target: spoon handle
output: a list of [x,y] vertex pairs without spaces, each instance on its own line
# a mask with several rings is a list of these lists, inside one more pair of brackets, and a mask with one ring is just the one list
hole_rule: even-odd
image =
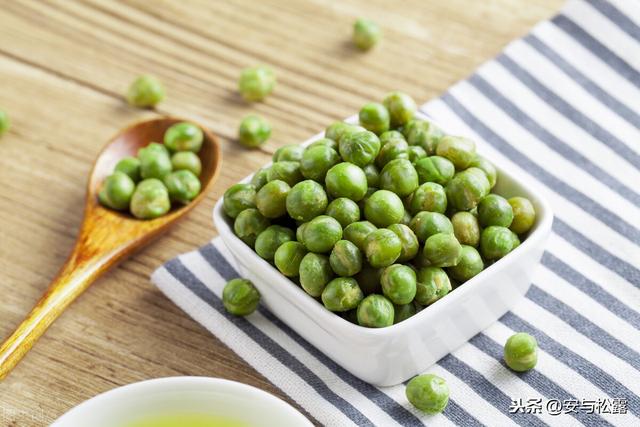
[[0,347],[0,381],[6,377],[64,310],[70,304],[103,272],[111,266],[119,257],[117,251],[98,254],[88,258],[82,256],[83,249],[78,244],[56,278],[52,281],[47,290],[25,319]]

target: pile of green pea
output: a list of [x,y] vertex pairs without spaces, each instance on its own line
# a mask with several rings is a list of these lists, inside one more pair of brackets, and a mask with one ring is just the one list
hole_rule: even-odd
[[234,222],[234,233],[286,276],[298,283],[309,295],[320,300],[326,308],[361,326],[384,327],[400,322],[441,298],[517,247],[536,220],[532,202],[522,197],[505,198],[491,192],[498,179],[496,169],[490,161],[476,153],[474,142],[467,138],[445,134],[431,122],[415,117],[416,104],[408,95],[398,92],[387,94],[382,103],[367,103],[359,112],[359,125],[335,122],[326,129],[325,136],[306,147],[291,145],[281,147],[273,154],[273,164],[256,172],[251,182],[233,185],[224,195],[224,211]]
[[98,199],[103,206],[120,211],[129,210],[132,215],[140,219],[151,219],[159,217],[169,212],[172,203],[187,204],[201,192],[201,185],[199,177],[202,168],[200,159],[197,154],[201,149],[204,138],[203,131],[196,125],[185,121],[173,125],[165,131],[163,144],[153,142],[138,151],[137,157],[125,157],[117,163],[112,174],[105,179],[99,192]]

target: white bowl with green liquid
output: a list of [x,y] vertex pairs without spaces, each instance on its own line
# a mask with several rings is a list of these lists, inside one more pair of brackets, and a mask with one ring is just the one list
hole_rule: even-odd
[[75,407],[53,423],[51,427],[245,427],[307,427],[312,425],[306,418],[289,404],[266,392],[245,384],[221,379],[201,377],[171,377],[139,382],[115,389],[99,395]]

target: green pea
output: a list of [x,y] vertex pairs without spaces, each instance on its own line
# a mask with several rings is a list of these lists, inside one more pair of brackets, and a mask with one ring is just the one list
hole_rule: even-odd
[[302,174],[305,178],[314,180],[318,182],[323,183],[329,169],[338,164],[341,160],[339,155],[334,149],[324,145],[311,147],[306,150],[303,155],[300,164],[300,169]]
[[347,198],[336,198],[326,207],[326,214],[336,219],[341,225],[344,228],[350,224],[360,220],[360,209],[357,203]]
[[117,210],[123,210],[128,208],[135,190],[135,183],[128,175],[122,172],[117,171],[106,178],[99,193],[99,201],[106,207]]
[[456,174],[446,186],[446,191],[449,205],[456,210],[467,211],[475,208],[480,201],[490,192],[490,186],[486,176],[482,170],[472,167]]
[[354,134],[368,131],[365,128],[359,125],[347,124],[348,125],[344,128],[336,141],[338,144],[338,152],[341,153],[342,146],[345,140],[349,139]]
[[395,91],[386,95],[383,100],[383,104],[389,112],[390,118],[390,123],[393,128],[404,125],[412,119],[417,109],[416,103],[410,96],[405,93]]
[[379,138],[381,145],[382,146],[383,146],[389,142],[398,141],[402,141],[406,142],[404,135],[400,132],[396,130],[389,130],[380,134]]
[[404,128],[403,133],[409,145],[416,145],[422,147],[426,152],[430,156],[436,153],[436,148],[443,136],[443,132],[435,125],[425,120],[417,119],[413,119],[408,122]]
[[379,26],[373,21],[359,17],[354,24],[353,35],[353,42],[358,49],[365,51],[370,49],[377,44],[381,37],[382,32]]
[[302,243],[295,241],[288,241],[278,247],[274,255],[274,262],[279,271],[286,276],[291,277],[299,276],[299,271],[302,260],[307,253],[306,249]]
[[347,132],[351,125],[345,122],[341,121],[336,121],[327,127],[325,131],[325,138],[335,141],[337,143],[345,132]]
[[153,178],[149,178],[141,181],[137,186],[131,198],[130,205],[130,211],[136,218],[143,219],[151,219],[156,218],[165,214],[170,210],[171,205],[168,191],[164,184],[160,180]]
[[365,327],[378,328],[385,327],[393,325],[395,313],[393,303],[382,295],[372,294],[363,299],[358,306],[357,311],[357,316],[358,324]]
[[517,372],[524,372],[534,368],[537,363],[538,353],[538,345],[535,337],[523,332],[512,335],[507,341],[504,348],[504,359],[507,365],[513,370]]
[[392,160],[399,159],[409,159],[409,147],[407,143],[404,139],[396,139],[398,140],[393,140],[386,143],[382,146],[376,158],[375,162],[378,167],[382,168],[388,163]]
[[400,197],[404,197],[415,191],[418,186],[418,176],[416,170],[409,160],[405,159],[394,159],[385,165],[380,174],[380,188],[394,192]]
[[378,135],[382,134],[388,130],[390,125],[390,118],[389,113],[384,105],[377,103],[368,103],[362,107],[359,113],[359,121],[361,126],[370,131]]
[[431,156],[429,157],[425,157],[418,159],[415,163],[415,168],[418,174],[419,182],[421,184],[427,182],[434,182],[444,186],[448,184],[455,174],[455,167],[449,160],[443,157],[435,156]]
[[469,166],[478,168],[482,170],[485,174],[490,184],[490,188],[494,187],[497,181],[497,171],[494,165],[488,160],[480,155],[476,155],[476,159],[472,160]]
[[307,146],[307,150],[319,146],[324,146],[330,148],[331,148],[337,152],[338,150],[338,145],[336,141],[327,137],[325,137],[317,140]]
[[114,171],[125,173],[127,175],[136,183],[141,180],[140,171],[140,160],[135,157],[129,156],[121,159],[115,166]]
[[274,72],[270,67],[263,65],[243,69],[238,82],[238,89],[242,97],[247,101],[252,102],[261,101],[267,97],[274,89],[276,84],[276,76]]
[[385,296],[395,304],[407,304],[414,300],[416,293],[416,275],[413,269],[407,266],[399,264],[394,264],[385,268],[382,275],[381,280],[382,289]]
[[476,159],[475,144],[472,140],[464,137],[452,136],[444,136],[439,142],[436,151],[437,155],[448,159],[452,162],[457,170],[462,170],[468,168],[472,161]]
[[270,181],[278,179],[284,181],[292,187],[297,183],[303,180],[303,177],[300,171],[300,163],[293,161],[280,161],[271,165],[267,173],[267,179]]
[[441,233],[453,234],[453,227],[451,222],[448,217],[441,213],[424,211],[425,212],[420,212],[414,216],[410,223],[410,227],[417,237],[418,241],[422,243],[426,241],[430,237],[436,234]]
[[309,251],[319,253],[329,252],[333,247],[342,237],[342,228],[337,220],[327,215],[320,215],[310,220],[304,230],[303,239],[305,245]]
[[361,252],[364,252],[366,247],[366,239],[371,232],[378,228],[369,221],[359,221],[348,225],[344,230],[343,238],[352,242],[359,248]]
[[148,75],[142,75],[134,80],[129,87],[126,97],[127,100],[130,105],[143,108],[149,107],[153,107],[164,100],[165,96],[165,90],[161,82],[155,77]]
[[418,308],[414,302],[410,302],[412,303],[404,304],[400,305],[394,304],[394,324],[400,323],[400,322],[405,320],[413,316],[418,312]]
[[327,284],[333,278],[333,272],[330,265],[329,257],[324,255],[313,253],[309,253],[304,256],[301,262],[299,270],[300,280],[301,287],[310,295],[314,297],[320,297]]
[[480,201],[477,208],[479,224],[483,227],[487,227],[493,225],[507,227],[511,225],[514,216],[512,207],[506,199],[496,194],[489,194]]
[[357,202],[365,196],[367,189],[367,179],[363,170],[354,164],[345,162],[336,165],[329,169],[326,175],[325,182],[328,193],[334,198],[345,197]]
[[234,231],[236,235],[248,245],[253,248],[255,244],[258,235],[267,228],[270,224],[269,220],[262,215],[256,208],[249,208],[241,211],[234,220]]
[[271,126],[269,122],[261,116],[254,114],[250,114],[243,118],[240,124],[238,132],[238,139],[241,144],[246,147],[253,148],[260,146],[266,142],[271,135]]
[[452,233],[439,233],[431,236],[425,241],[425,245],[423,250],[426,258],[429,262],[431,266],[440,267],[448,267],[457,265],[462,253],[462,248],[460,244]]
[[393,192],[385,190],[376,191],[366,200],[364,210],[365,218],[378,227],[385,227],[393,224],[398,223],[402,220],[404,213],[404,207],[400,198]]
[[386,229],[378,229],[373,231],[367,236],[365,244],[365,253],[369,264],[373,267],[379,268],[388,266],[394,263],[400,256],[402,249],[402,243],[400,239],[393,231]]
[[201,192],[201,183],[197,176],[190,171],[186,170],[181,170],[170,173],[164,177],[163,181],[169,193],[170,199],[171,201],[185,204],[196,198],[196,196]]
[[461,244],[476,247],[478,246],[480,238],[480,228],[476,216],[469,212],[462,211],[454,214],[451,218],[454,234],[455,236]]
[[300,221],[309,221],[320,214],[324,213],[328,203],[328,199],[323,187],[315,181],[309,180],[305,180],[293,186],[286,197],[286,212],[294,219]]
[[481,272],[483,270],[484,266],[483,260],[477,250],[473,246],[462,245],[461,255],[457,264],[457,265],[449,267],[447,271],[451,277],[459,282],[465,282]]
[[200,159],[197,154],[189,151],[181,151],[173,154],[171,158],[172,168],[174,171],[181,170],[187,170],[191,172],[196,176],[200,176],[202,168]]
[[140,150],[139,149],[138,157],[140,161],[140,174],[143,179],[152,178],[162,179],[172,171],[172,164],[167,150],[159,144],[152,143],[148,146]]
[[527,199],[523,197],[513,197],[507,200],[513,209],[513,220],[509,228],[515,233],[520,235],[529,231],[535,222],[536,214],[535,210],[531,202]]
[[290,144],[279,147],[275,152],[272,157],[272,162],[287,161],[294,161],[299,162],[302,160],[304,152],[306,151],[305,147],[297,144]]
[[501,258],[508,254],[516,245],[515,235],[512,231],[505,227],[499,226],[490,226],[482,230],[480,242],[480,251],[484,259],[489,260],[496,260]]
[[415,377],[408,383],[405,391],[407,398],[412,405],[421,410],[430,414],[434,414],[442,412],[448,404],[450,392],[445,380],[433,374],[424,374]]
[[362,168],[365,173],[367,180],[367,184],[369,188],[377,188],[379,184],[379,170],[375,164],[372,163],[367,165]]
[[222,297],[223,304],[228,313],[238,316],[246,316],[254,312],[257,308],[261,298],[260,294],[253,284],[249,280],[237,278],[228,282],[224,287]]
[[[422,147],[418,146],[409,146],[407,150],[408,156],[408,158],[414,166],[415,167],[416,166],[416,162],[421,159],[427,157],[427,153]],[[418,172],[419,180],[420,183],[420,175],[416,167],[416,171]]]
[[255,205],[262,215],[267,218],[279,218],[287,213],[286,206],[286,201],[291,190],[291,187],[286,182],[279,180],[268,181],[255,195]]
[[274,260],[276,250],[284,243],[294,239],[294,233],[291,229],[278,225],[270,225],[258,235],[255,244],[255,251],[263,259],[270,261]]
[[296,230],[296,240],[299,242],[304,244],[304,238],[303,240],[304,230],[308,223],[306,222],[299,225]]
[[0,111],[0,137],[5,134],[9,130],[11,126],[11,122],[9,117],[7,113],[5,111],[1,110]]
[[260,190],[269,180],[268,181],[268,176],[270,168],[271,167],[264,167],[266,168],[262,168],[256,172],[253,176],[251,180],[251,184],[255,187],[256,191]]
[[228,216],[235,219],[241,211],[250,208],[255,208],[256,191],[253,185],[244,183],[233,184],[224,194],[223,201],[223,209]]
[[381,145],[377,135],[367,130],[343,135],[339,143],[339,148],[340,154],[345,161],[349,162],[361,167],[373,162],[380,151]]
[[441,185],[433,182],[428,182],[419,186],[415,191],[411,199],[410,210],[414,215],[422,211],[428,211],[432,212],[445,213],[447,206],[447,198],[445,190]]
[[332,280],[328,283],[321,294],[321,298],[324,305],[328,310],[336,312],[344,312],[356,308],[363,298],[363,294],[355,279],[346,277],[340,277]]
[[417,284],[415,300],[418,303],[423,306],[429,305],[448,294],[452,290],[452,286],[449,277],[442,268],[438,267],[427,266],[419,269],[417,273]]
[[406,262],[414,258],[418,254],[419,248],[419,243],[417,238],[411,228],[403,224],[393,224],[387,227],[388,229],[395,233],[400,239],[402,246],[401,253],[397,261],[400,262]]
[[346,277],[355,275],[362,269],[362,253],[355,244],[347,240],[341,240],[336,243],[331,252],[330,257],[330,263],[333,270],[337,275]]
[[196,153],[200,151],[204,140],[204,135],[202,129],[198,126],[192,123],[186,122],[181,122],[175,124],[168,128],[164,135],[164,144],[171,152],[182,151],[190,151]]

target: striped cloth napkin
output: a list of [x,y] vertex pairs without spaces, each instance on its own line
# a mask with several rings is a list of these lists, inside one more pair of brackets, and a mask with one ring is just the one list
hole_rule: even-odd
[[[599,425],[640,426],[640,163],[640,3],[624,0],[570,1],[559,15],[536,26],[529,35],[510,44],[500,56],[484,65],[473,75],[421,109],[441,123],[451,124],[480,143],[478,148],[490,157],[499,157],[540,183],[555,211],[553,232],[528,294],[512,311],[428,370],[448,380],[452,397],[444,413],[429,417],[412,408],[404,396],[404,385],[379,389],[355,378],[301,338],[264,308],[246,319],[226,315],[220,299],[223,283],[237,276],[235,262],[218,238],[196,251],[179,256],[158,269],[151,279],[167,296],[300,405],[308,417],[322,425],[338,426],[443,425]],[[516,375],[501,363],[503,342],[517,330],[535,335],[541,348],[536,370]]]

